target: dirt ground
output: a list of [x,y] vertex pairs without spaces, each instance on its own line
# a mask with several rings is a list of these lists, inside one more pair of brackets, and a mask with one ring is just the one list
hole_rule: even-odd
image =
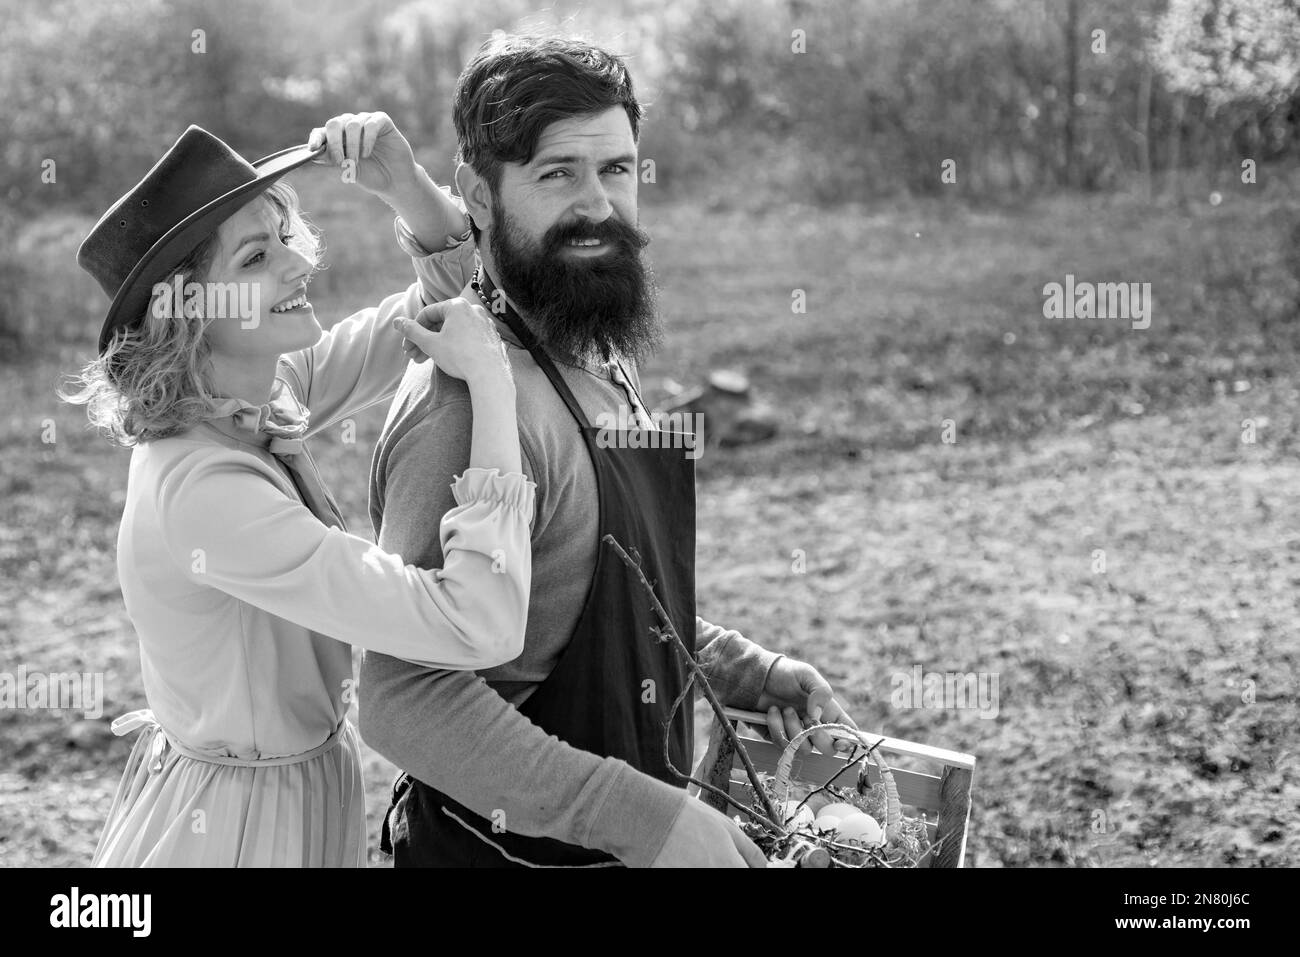
[[[642,373],[652,393],[663,397],[662,378],[697,383],[712,368],[744,369],[782,426],[775,441],[739,449],[710,449],[699,462],[699,606],[701,615],[821,667],[865,729],[977,755],[967,866],[1294,866],[1300,862],[1300,758],[1295,589],[1300,583],[1300,469],[1294,454],[1300,405],[1295,279],[1286,267],[1293,213],[1276,192],[1240,190],[1215,206],[1062,199],[996,212],[945,205],[889,209],[733,211],[645,205],[668,326],[667,347]],[[106,731],[113,716],[144,705],[134,636],[116,585],[113,550],[129,456],[83,431],[78,411],[51,398],[58,374],[76,364],[70,352],[2,370],[0,420],[5,512],[0,521],[1,670],[105,672],[103,717],[45,711],[0,711],[0,860],[6,865],[77,865],[89,861],[131,743]],[[376,215],[360,239],[338,232],[335,268],[322,279],[317,314],[339,317],[405,282],[404,265],[387,243],[388,218]],[[1149,330],[1115,320],[1044,320],[1042,287],[1069,274],[1095,281],[1151,281],[1156,306]],[[997,713],[891,707],[892,676],[922,669],[998,678]],[[383,411],[361,417],[355,446],[322,435],[316,454],[354,529],[365,533],[365,475]],[[392,766],[366,749],[372,846],[386,802]],[[356,212],[342,201],[318,207],[326,234]],[[791,312],[793,290],[806,292],[807,312]],[[44,420],[54,420],[58,441],[41,442]]]

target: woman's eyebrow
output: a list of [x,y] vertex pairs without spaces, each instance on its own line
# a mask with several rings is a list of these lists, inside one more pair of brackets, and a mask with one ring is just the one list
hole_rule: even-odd
[[265,232],[246,237],[237,245],[232,253],[230,258],[234,258],[245,245],[256,242],[264,242],[269,240],[269,234]]

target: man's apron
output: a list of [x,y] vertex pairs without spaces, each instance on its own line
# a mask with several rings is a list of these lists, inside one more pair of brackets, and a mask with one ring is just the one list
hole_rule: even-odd
[[[632,432],[592,428],[557,368],[503,296],[496,299],[505,306],[504,319],[549,378],[581,432],[595,471],[599,508],[596,564],[590,589],[570,642],[550,674],[518,710],[541,728],[577,748],[599,755],[617,758],[662,781],[681,786],[665,762],[665,718],[689,675],[671,642],[661,642],[651,631],[660,625],[644,587],[602,537],[612,535],[640,564],[683,642],[695,649],[695,475],[683,436],[658,432],[658,448],[633,447]],[[383,850],[391,843],[395,866],[491,867],[534,866],[606,866],[617,861],[610,855],[547,838],[532,838],[510,832],[508,819],[499,833],[491,822],[429,786],[404,773],[394,788],[393,803],[384,822]],[[692,701],[686,700],[676,714],[667,738],[672,765],[689,774],[692,753]],[[493,302],[492,281],[483,274],[482,296]]]

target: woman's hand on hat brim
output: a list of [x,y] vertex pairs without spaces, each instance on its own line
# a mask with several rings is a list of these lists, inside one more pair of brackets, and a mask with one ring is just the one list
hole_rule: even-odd
[[311,162],[317,165],[333,166],[339,169],[344,182],[354,183],[363,189],[384,199],[411,193],[417,183],[417,165],[410,144],[385,112],[361,113],[343,113],[330,118],[323,126],[312,129],[307,145],[313,149],[324,144],[327,148]]

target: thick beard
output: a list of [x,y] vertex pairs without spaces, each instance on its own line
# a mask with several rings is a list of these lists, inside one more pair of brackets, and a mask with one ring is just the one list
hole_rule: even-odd
[[[638,362],[651,355],[663,337],[656,312],[653,276],[641,257],[641,251],[650,241],[647,233],[612,216],[598,224],[583,221],[553,226],[535,245],[498,201],[496,220],[490,234],[489,245],[497,274],[493,277],[528,320],[530,328],[546,351],[565,359],[581,358],[596,350],[607,360],[614,353]],[[599,257],[582,257],[566,254],[566,242],[576,238],[597,238],[614,248]]]

